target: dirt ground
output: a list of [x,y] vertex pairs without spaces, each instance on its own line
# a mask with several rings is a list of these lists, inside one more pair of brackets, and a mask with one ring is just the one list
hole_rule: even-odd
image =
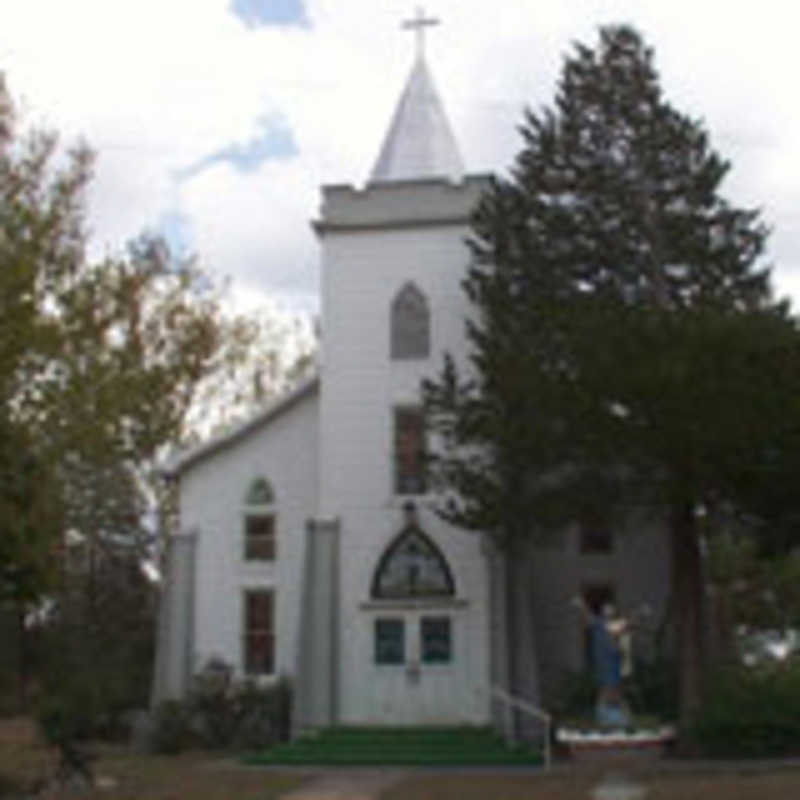
[[[88,800],[231,800],[273,800],[307,783],[310,774],[246,768],[216,753],[195,752],[174,756],[136,755],[123,746],[96,745],[92,767],[102,787],[79,794]],[[587,800],[603,778],[602,769],[577,769],[550,775],[501,773],[410,774],[380,794],[380,800],[560,800]],[[800,769],[743,766],[741,770],[696,770],[690,765],[674,772],[636,771],[629,776],[647,789],[647,800],[791,800],[800,797]],[[0,798],[30,796],[33,790],[51,783],[57,767],[56,753],[44,747],[29,719],[0,720]],[[38,795],[44,800],[55,800],[63,795],[53,791]]]
[[[547,776],[505,775],[417,776],[397,785],[381,795],[381,800],[588,800],[592,795],[592,791],[602,779],[602,775],[578,772],[574,774]],[[646,800],[793,800],[800,797],[800,770],[792,771],[785,770],[759,774],[671,775],[645,774],[632,776],[633,781],[647,788]]]
[[[195,752],[172,756],[155,756],[135,754],[123,746],[97,745],[89,749],[97,756],[92,762],[92,768],[100,788],[80,793],[87,800],[186,800],[272,800],[298,786],[306,777],[297,773],[285,774],[246,769],[229,759],[221,758],[219,753]],[[55,752],[43,746],[32,723],[26,719],[0,720],[0,798],[19,796],[49,786],[53,788],[39,796],[54,799],[61,796],[52,783],[58,765]]]

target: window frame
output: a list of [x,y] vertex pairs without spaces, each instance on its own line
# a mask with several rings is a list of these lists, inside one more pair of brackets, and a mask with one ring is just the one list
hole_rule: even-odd
[[[453,621],[452,616],[443,614],[435,615],[424,615],[419,618],[419,642],[420,662],[427,666],[443,666],[454,664],[453,648]],[[447,653],[447,658],[431,658],[430,653],[426,651],[426,641],[425,630],[426,624],[437,624],[446,623]]]
[[[403,666],[407,663],[406,632],[406,621],[404,617],[398,616],[381,616],[375,618],[373,622],[373,664],[380,667],[393,666]],[[383,626],[391,626],[396,627],[396,634],[399,630],[400,660],[386,660],[382,659],[381,654],[379,628]]]
[[[243,561],[250,564],[256,563],[274,563],[277,558],[277,520],[275,496],[271,483],[262,477],[252,480],[245,496],[245,500],[242,511],[242,557]],[[260,482],[268,489],[271,502],[265,503],[257,503],[251,502],[251,498]],[[266,533],[253,533],[250,529],[250,520],[262,520],[269,520],[270,531]],[[267,543],[267,555],[254,555],[251,551],[251,545],[258,542]]]
[[[431,352],[431,313],[428,298],[414,281],[406,281],[391,299],[389,313],[389,356],[391,361],[408,361],[429,359]],[[409,317],[413,313],[413,318]]]
[[[276,676],[277,652],[276,619],[276,593],[274,587],[245,587],[242,591],[241,636],[242,656],[242,671],[245,676],[256,678],[268,678]],[[269,597],[269,626],[261,628],[255,628],[250,625],[250,598],[257,595]],[[251,667],[253,660],[250,648],[251,643],[255,637],[265,637],[268,642],[270,660],[269,669],[262,671],[254,671]]]
[[[399,404],[392,407],[392,461],[393,471],[392,478],[393,492],[396,496],[405,497],[424,495],[428,493],[428,478],[426,464],[428,445],[427,427],[422,406],[414,404]],[[400,443],[401,429],[400,419],[406,414],[406,417],[415,416],[419,421],[419,445],[415,448],[414,459],[418,463],[416,471],[407,473],[402,469],[403,461],[401,454],[402,448]]]

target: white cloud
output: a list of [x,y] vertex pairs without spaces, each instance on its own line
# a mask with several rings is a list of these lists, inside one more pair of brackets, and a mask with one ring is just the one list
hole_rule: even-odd
[[[398,28],[414,5],[403,0],[306,0],[310,28],[278,26],[248,30],[229,11],[229,0],[142,0],[132,5],[103,0],[1,0],[0,59],[12,90],[69,139],[81,133],[100,151],[90,217],[99,246],[118,245],[173,210],[188,216],[203,263],[241,283],[240,291],[260,287],[306,309],[317,286],[316,247],[308,223],[317,211],[320,182],[362,182],[370,168],[410,64],[413,41]],[[734,161],[727,192],[738,203],[761,206],[775,230],[769,254],[782,285],[800,295],[800,195],[800,112],[794,102],[795,12],[777,0],[762,0],[757,9],[715,0],[635,0],[500,0],[491,7],[477,0],[431,0],[428,10],[445,24],[429,34],[430,61],[468,165],[476,171],[506,167],[520,144],[515,131],[524,104],[536,108],[551,102],[562,58],[573,40],[593,41],[598,24],[632,21],[653,45],[666,94],[682,110],[705,119],[717,148]],[[246,175],[220,163],[178,186],[175,172],[235,142],[249,141],[263,115],[281,115],[291,129],[299,155],[266,163]]]

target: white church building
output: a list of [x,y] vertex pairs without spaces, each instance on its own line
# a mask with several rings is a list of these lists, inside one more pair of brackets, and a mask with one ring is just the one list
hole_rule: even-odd
[[507,663],[504,561],[482,536],[449,527],[436,515],[424,472],[425,427],[420,405],[420,380],[438,374],[446,351],[466,362],[465,316],[470,312],[461,284],[470,256],[466,246],[471,212],[490,176],[467,174],[421,47],[366,186],[323,186],[320,213],[314,223],[321,254],[322,351],[318,373],[235,429],[175,458],[166,473],[178,486],[180,530],[171,540],[161,612],[154,698],[181,697],[192,675],[214,656],[231,663],[240,677],[291,678],[295,692],[295,722],[298,727],[338,724],[487,724],[493,719],[493,686],[546,706],[566,673],[585,667],[585,636],[570,599],[579,592],[595,603],[613,600],[624,610],[645,601],[657,610],[665,608],[669,584],[669,552],[657,526],[637,535],[576,522],[546,544],[531,551],[526,568],[527,634],[518,638],[514,670]]

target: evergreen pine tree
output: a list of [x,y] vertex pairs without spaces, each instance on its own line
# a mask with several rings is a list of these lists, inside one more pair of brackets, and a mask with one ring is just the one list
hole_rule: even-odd
[[507,177],[495,179],[473,215],[472,263],[463,285],[474,311],[467,328],[472,360],[467,368],[448,359],[438,380],[424,384],[426,406],[440,445],[430,458],[433,477],[445,491],[441,513],[457,526],[489,532],[512,557],[534,537],[584,512],[610,514],[635,504],[649,504],[665,518],[669,530],[681,681],[681,721],[687,724],[702,698],[702,564],[698,515],[719,502],[763,513],[765,493],[792,470],[792,447],[799,443],[796,366],[800,340],[786,306],[772,300],[768,271],[758,266],[767,233],[756,212],[731,205],[718,192],[729,165],[714,152],[702,124],[675,110],[662,96],[651,51],[630,26],[602,28],[596,50],[579,44],[565,63],[553,108],[526,113],[521,130],[524,144]]

